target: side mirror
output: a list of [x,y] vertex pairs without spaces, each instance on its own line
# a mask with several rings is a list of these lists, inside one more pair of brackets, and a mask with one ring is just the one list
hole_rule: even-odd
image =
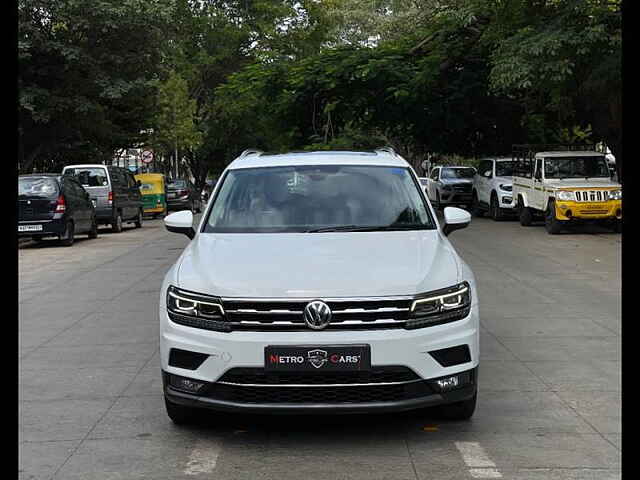
[[193,223],[193,216],[192,212],[188,210],[184,210],[173,213],[165,217],[164,220],[165,228],[170,232],[183,234],[187,236],[192,240],[195,236],[195,231],[192,225]]
[[471,217],[470,213],[462,209],[454,207],[446,207],[444,210],[444,225],[442,230],[445,236],[448,236],[452,231],[465,228],[471,223]]

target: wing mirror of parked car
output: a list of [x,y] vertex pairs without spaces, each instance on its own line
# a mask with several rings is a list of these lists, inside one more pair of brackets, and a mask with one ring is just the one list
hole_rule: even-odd
[[452,207],[446,207],[444,210],[444,221],[443,232],[445,236],[448,236],[452,231],[465,228],[471,223],[471,216],[469,212],[460,208]]
[[170,232],[183,234],[187,236],[192,240],[195,236],[195,231],[192,225],[193,223],[193,215],[190,210],[176,212],[169,215],[164,218],[164,222],[166,229]]

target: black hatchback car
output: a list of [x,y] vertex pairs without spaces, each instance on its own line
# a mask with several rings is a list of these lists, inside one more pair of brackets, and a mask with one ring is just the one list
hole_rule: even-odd
[[167,210],[190,210],[193,212],[201,212],[202,208],[202,199],[194,184],[188,180],[184,179],[175,179],[169,181],[167,185]]
[[61,241],[62,245],[69,246],[73,244],[75,235],[79,233],[86,233],[91,238],[96,238],[98,234],[95,210],[89,195],[74,177],[43,173],[39,174],[22,175],[18,177],[18,237],[31,237],[38,242],[46,237],[56,237]]

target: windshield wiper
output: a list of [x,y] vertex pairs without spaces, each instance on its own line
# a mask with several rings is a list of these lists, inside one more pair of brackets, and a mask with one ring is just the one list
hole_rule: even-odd
[[420,230],[429,229],[430,227],[423,225],[406,225],[368,226],[346,225],[341,226],[327,227],[307,230],[305,233],[343,232],[357,232],[380,231],[389,231],[412,230]]

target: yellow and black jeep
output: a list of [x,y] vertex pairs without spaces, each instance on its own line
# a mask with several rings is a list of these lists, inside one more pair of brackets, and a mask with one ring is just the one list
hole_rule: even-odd
[[598,222],[617,232],[621,231],[622,211],[621,205],[622,189],[620,184],[613,181],[604,154],[582,147],[554,146],[516,145],[513,150],[514,167],[513,178],[513,195],[521,225],[528,226],[535,217],[543,217],[547,231],[552,234],[558,234],[568,223],[589,222]]

